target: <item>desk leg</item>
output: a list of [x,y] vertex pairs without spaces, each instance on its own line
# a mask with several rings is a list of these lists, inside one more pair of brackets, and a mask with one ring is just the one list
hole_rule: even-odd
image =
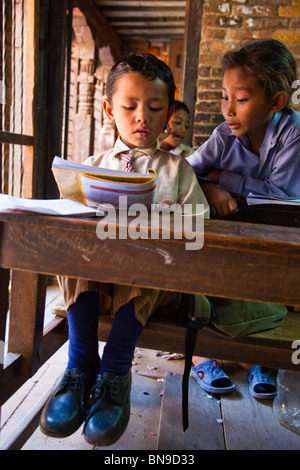
[[[7,315],[9,303],[8,296],[9,298],[9,294],[8,290],[9,286],[10,271],[7,269],[0,269],[0,300],[1,298],[0,307],[0,341],[4,342],[5,338],[6,322]],[[2,346],[0,349],[0,361],[1,367],[3,362],[3,358],[1,354],[2,350]],[[2,366],[1,370],[2,371]]]
[[[2,386],[3,365],[4,359],[4,347],[5,339],[6,321],[9,303],[9,295],[8,291],[9,285],[10,272],[8,269],[4,269],[0,268],[0,300],[1,298],[0,305],[0,391]],[[1,422],[1,407],[0,409],[0,424]]]
[[8,351],[10,352],[22,354],[22,375],[28,377],[32,376],[39,369],[39,348],[43,335],[43,329],[46,289],[47,287],[47,276],[35,273],[19,271],[12,271],[11,284],[11,294],[10,317],[9,330]]

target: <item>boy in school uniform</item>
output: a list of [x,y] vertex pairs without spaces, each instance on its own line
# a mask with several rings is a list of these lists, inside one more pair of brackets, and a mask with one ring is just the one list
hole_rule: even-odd
[[237,205],[231,194],[246,195],[250,192],[262,195],[287,199],[300,197],[300,113],[289,106],[297,82],[296,65],[295,59],[287,47],[279,41],[271,39],[251,42],[237,51],[229,51],[224,55],[222,63],[223,72],[222,101],[222,111],[225,121],[216,128],[208,140],[187,158],[197,175],[209,179],[211,183],[203,182],[202,187],[208,200],[213,215],[225,216],[235,212]]
[[[222,111],[225,121],[216,128],[208,140],[191,155],[187,159],[194,169],[196,175],[211,181],[200,183],[210,205],[212,216],[221,217],[228,216],[236,211],[237,203],[234,194],[247,195],[251,192],[262,195],[287,199],[300,197],[300,113],[289,106],[297,81],[295,59],[287,47],[279,41],[271,39],[250,42],[236,51],[229,51],[223,56]],[[216,360],[205,358],[193,358],[192,374],[202,388],[213,393],[230,393],[234,387],[229,378],[219,366]],[[258,366],[243,365],[248,370],[247,375],[250,394],[257,398],[272,399],[277,394],[276,387],[269,368]]]
[[[136,342],[147,320],[165,296],[165,292],[152,289],[92,282],[80,279],[59,278],[68,314],[69,334],[69,355],[67,369],[58,387],[50,397],[41,415],[40,428],[44,433],[53,437],[65,437],[75,432],[85,420],[84,437],[91,445],[108,446],[117,441],[126,429],[130,415],[131,366]],[[168,66],[151,54],[132,54],[114,65],[109,74],[103,106],[108,118],[115,123],[120,135],[113,149],[96,156],[90,157],[83,163],[105,168],[146,173],[151,168],[157,172],[156,203],[166,201],[170,204],[204,204],[206,217],[209,217],[209,207],[191,166],[180,156],[170,154],[159,147],[158,138],[173,112],[175,85],[172,73]],[[114,317],[112,328],[101,359],[98,354],[98,314],[111,313]],[[208,309],[210,303],[204,298]]]

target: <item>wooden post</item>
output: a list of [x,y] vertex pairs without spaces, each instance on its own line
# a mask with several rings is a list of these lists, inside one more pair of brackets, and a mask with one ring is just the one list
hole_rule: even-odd
[[79,58],[79,74],[77,78],[78,84],[78,111],[75,117],[74,155],[74,159],[76,162],[81,163],[89,156],[93,153],[93,138],[94,134],[93,123],[93,106],[94,98],[95,80],[94,76],[95,62],[94,58],[95,54],[95,46],[93,42],[89,48],[84,48],[84,50],[87,54],[86,58]]
[[[34,122],[33,113],[35,98],[35,87],[37,75],[37,54],[38,40],[37,35],[39,11],[39,1],[35,0],[30,1],[26,1],[26,63],[25,86],[25,109],[24,134],[32,136],[34,131]],[[34,193],[33,181],[34,167],[34,146],[24,146],[24,165],[23,188],[23,192],[22,196],[28,198],[32,198]]]
[[59,197],[59,192],[57,186],[51,172],[52,161],[55,155],[61,156],[62,152],[63,113],[64,91],[65,57],[66,33],[66,27],[68,0],[56,1],[40,0],[39,43],[40,41],[39,54],[39,64],[37,90],[36,117],[35,127],[36,149],[35,193],[33,197],[50,199]]
[[41,275],[35,273],[20,271],[12,271],[12,277],[10,317],[8,352],[10,352],[22,354],[22,375],[29,377],[34,374],[39,367],[39,346],[43,336],[43,326],[47,280],[47,276]]
[[[8,301],[9,272],[9,269],[0,269],[0,300],[1,298],[0,307],[0,343],[1,341],[0,348],[0,392],[2,388],[3,378],[4,348],[5,332],[7,314],[9,302]],[[1,406],[0,408],[0,424],[1,422]]]
[[191,146],[192,144],[192,140],[194,116],[194,110],[196,101],[196,97],[198,65],[199,48],[201,35],[201,26],[202,16],[203,0],[186,0],[186,16],[184,44],[184,57],[181,98],[187,105],[190,111],[190,126],[189,133],[186,140],[186,143]]

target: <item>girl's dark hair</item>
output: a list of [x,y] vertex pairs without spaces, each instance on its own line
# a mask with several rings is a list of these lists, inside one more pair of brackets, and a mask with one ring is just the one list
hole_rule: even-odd
[[292,85],[297,78],[296,73],[296,63],[294,57],[286,46],[277,40],[270,39],[268,40],[261,40],[248,42],[237,51],[230,51],[225,54],[222,61],[222,69],[224,74],[226,70],[237,66],[241,66],[251,75],[257,78],[265,92],[271,97],[280,91],[285,91],[288,96],[288,104],[293,92]]
[[188,115],[190,115],[190,114],[189,110],[187,106],[184,102],[176,100],[174,102],[174,112],[179,110],[183,110],[187,112]]
[[176,87],[172,71],[170,69],[165,63],[153,55],[146,53],[133,53],[119,60],[112,68],[109,73],[106,86],[106,95],[108,100],[112,105],[112,98],[115,91],[116,82],[122,74],[130,72],[138,73],[147,79],[152,80],[158,78],[167,85],[169,101],[169,107],[173,105],[175,92]]

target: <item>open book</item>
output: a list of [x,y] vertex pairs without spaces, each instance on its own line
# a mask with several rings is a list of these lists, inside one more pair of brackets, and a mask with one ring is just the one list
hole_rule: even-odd
[[118,208],[119,204],[119,196],[127,196],[127,205],[129,206],[137,202],[143,204],[150,209],[155,200],[156,178],[156,172],[150,168],[147,173],[125,172],[75,163],[70,161],[55,157],[52,163],[52,171],[60,191],[62,197],[77,201],[89,206],[96,207],[100,204],[109,203]]
[[300,205],[300,198],[296,199],[286,199],[278,198],[267,196],[259,195],[251,193],[250,192],[247,198],[247,205],[272,204],[293,205]]

